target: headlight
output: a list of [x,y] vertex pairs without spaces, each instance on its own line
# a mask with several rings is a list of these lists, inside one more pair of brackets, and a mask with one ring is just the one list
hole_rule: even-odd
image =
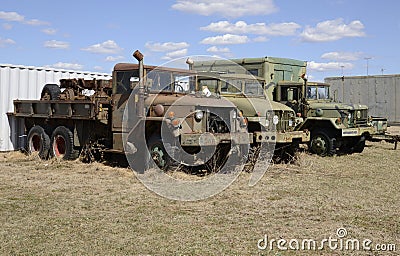
[[290,127],[293,126],[293,120],[290,119],[288,124]]
[[203,111],[196,111],[195,116],[196,121],[201,121],[203,117],[204,116]]
[[348,115],[348,119],[351,120],[351,116],[352,117],[350,112]]
[[357,118],[360,119],[361,117],[361,111],[357,111]]
[[234,110],[232,114],[232,118],[235,119],[237,118],[237,114],[235,110]]
[[265,121],[265,126],[268,127],[270,123],[268,119]]
[[276,125],[277,125],[279,121],[279,117],[276,115],[274,115],[273,118],[273,124]]

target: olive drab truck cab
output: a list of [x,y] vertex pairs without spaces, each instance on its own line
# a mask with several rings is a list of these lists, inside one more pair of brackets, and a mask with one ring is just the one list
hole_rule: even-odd
[[[24,119],[27,135],[27,150],[31,153],[38,153],[41,158],[56,157],[66,159],[74,159],[80,156],[89,161],[105,154],[133,155],[135,160],[143,163],[152,160],[161,170],[177,164],[189,165],[193,164],[214,171],[222,167],[230,154],[240,154],[240,150],[245,149],[249,142],[246,124],[233,104],[215,97],[203,97],[192,90],[195,79],[189,78],[194,73],[187,70],[143,65],[143,55],[138,50],[133,54],[140,64],[119,63],[114,66],[112,81],[98,80],[66,79],[60,81],[61,87],[55,84],[44,85],[41,100],[14,100],[14,116]],[[204,158],[205,150],[211,147],[211,155]],[[83,93],[89,89],[90,93]],[[178,156],[185,156],[184,160]],[[221,152],[218,155],[212,152]]]
[[289,157],[293,157],[295,152],[301,143],[308,143],[310,139],[310,134],[307,130],[298,131],[294,130],[297,123],[296,113],[290,108],[278,102],[270,101],[265,92],[266,86],[265,79],[251,74],[244,74],[229,72],[218,68],[215,62],[205,61],[200,61],[192,63],[191,68],[198,72],[198,76],[199,84],[208,88],[213,93],[218,94],[232,102],[239,110],[248,123],[248,130],[252,135],[252,146],[254,147],[261,143],[275,143],[275,155],[284,160]]

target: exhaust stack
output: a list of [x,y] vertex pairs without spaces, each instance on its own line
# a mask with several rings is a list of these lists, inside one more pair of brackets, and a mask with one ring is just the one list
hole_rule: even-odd
[[137,50],[133,53],[133,57],[139,62],[139,89],[137,107],[137,113],[138,117],[144,117],[144,96],[145,92],[144,85],[144,71],[143,58],[143,54],[138,50]]

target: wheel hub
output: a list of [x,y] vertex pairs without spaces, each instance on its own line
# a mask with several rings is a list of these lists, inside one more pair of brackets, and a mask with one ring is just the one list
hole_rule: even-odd
[[324,139],[320,137],[316,137],[313,141],[313,148],[317,154],[320,154],[325,152],[326,150],[326,143]]
[[58,157],[64,156],[66,151],[66,144],[64,138],[61,136],[57,136],[55,139],[53,146],[54,152],[55,153],[54,155]]
[[164,159],[164,153],[162,149],[158,147],[155,147],[152,149],[151,156],[153,160],[156,164],[158,167],[163,168],[166,166],[166,161]]

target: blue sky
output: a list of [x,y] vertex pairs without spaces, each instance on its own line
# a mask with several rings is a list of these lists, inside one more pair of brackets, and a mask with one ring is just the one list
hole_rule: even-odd
[[400,52],[398,48],[400,40],[400,1],[392,0],[381,1],[343,0],[296,1],[288,0],[234,0],[230,1],[194,0],[101,1],[87,0],[54,1],[44,0],[31,1],[15,0],[0,0],[0,63],[38,66],[110,73],[116,62],[136,62],[132,57],[133,50],[140,49],[144,54],[146,64],[159,65],[175,58],[193,55],[214,55],[226,58],[260,57],[267,56],[289,58],[308,61],[308,75],[313,80],[322,80],[326,76],[357,75],[366,75],[368,62],[368,74],[373,75],[400,73]]

